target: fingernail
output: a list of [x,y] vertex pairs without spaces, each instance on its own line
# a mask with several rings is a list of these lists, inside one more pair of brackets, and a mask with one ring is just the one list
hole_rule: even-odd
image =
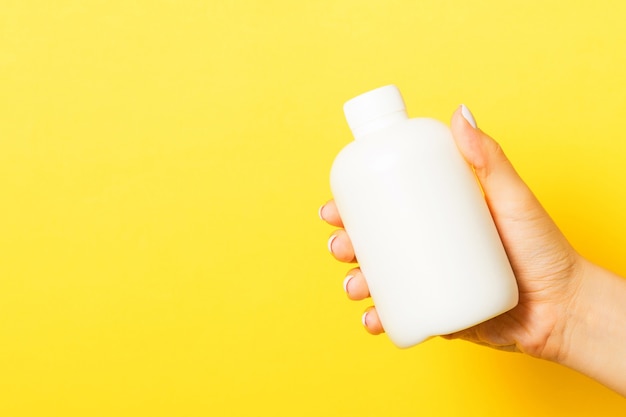
[[327,244],[329,252],[333,253],[332,248],[332,243],[335,239],[338,236],[333,234],[329,239]]
[[477,128],[477,124],[471,112],[467,107],[466,105],[462,104],[461,105],[461,111],[462,115],[471,126],[476,129]]
[[367,326],[366,320],[368,313],[367,311],[363,313],[361,320],[364,327],[368,327]]
[[353,275],[349,275],[347,276],[346,276],[343,282],[343,288],[346,293],[348,293],[348,291],[347,287],[349,282],[353,277]]
[[325,206],[325,204],[324,204],[320,206],[318,210],[318,215],[321,220],[325,220],[324,219],[322,215],[322,212]]

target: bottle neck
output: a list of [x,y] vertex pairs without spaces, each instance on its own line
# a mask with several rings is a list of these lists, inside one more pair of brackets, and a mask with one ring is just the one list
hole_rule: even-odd
[[376,118],[363,125],[359,126],[352,130],[353,135],[356,140],[360,139],[372,133],[382,129],[399,122],[402,121],[408,120],[408,116],[405,110],[402,110],[384,115]]

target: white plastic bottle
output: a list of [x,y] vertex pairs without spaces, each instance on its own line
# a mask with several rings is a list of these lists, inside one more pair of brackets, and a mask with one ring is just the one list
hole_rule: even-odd
[[419,343],[432,336],[452,333],[467,328],[508,311],[518,303],[518,291],[514,275],[476,178],[456,147],[449,128],[439,121],[425,118],[408,119],[402,97],[396,86],[390,85],[363,94],[344,104],[345,116],[355,138],[337,156],[331,169],[331,188],[346,230],[352,241],[359,264],[368,284],[382,324],[391,340],[399,347],[408,347]]

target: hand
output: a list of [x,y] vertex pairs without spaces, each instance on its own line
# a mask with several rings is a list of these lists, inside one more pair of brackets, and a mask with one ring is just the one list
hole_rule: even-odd
[[[459,338],[501,349],[519,351],[541,358],[556,360],[563,354],[562,349],[568,311],[576,301],[586,263],[571,246],[529,189],[518,175],[498,144],[490,137],[469,123],[460,107],[452,116],[451,129],[457,146],[468,163],[472,166],[485,194],[486,200],[517,279],[520,295],[519,305],[506,313],[478,325],[444,337],[449,338]],[[341,228],[333,233],[329,241],[329,250],[341,262],[357,262],[349,237],[345,231],[334,201],[330,201],[320,208],[320,216],[331,225]],[[348,272],[344,285],[349,298],[358,300],[370,297],[366,279],[358,267]],[[384,331],[376,313],[375,307],[369,307],[363,317],[363,324],[370,333],[378,334]]]

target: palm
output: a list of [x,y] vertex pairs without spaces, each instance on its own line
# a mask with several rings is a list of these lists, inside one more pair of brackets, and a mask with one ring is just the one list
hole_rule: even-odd
[[549,342],[550,336],[558,324],[557,318],[562,316],[561,312],[568,308],[567,302],[572,299],[571,293],[575,288],[574,282],[580,267],[579,257],[566,240],[547,214],[528,190],[527,195],[523,200],[526,204],[530,203],[530,207],[519,207],[515,204],[501,204],[497,206],[492,201],[490,207],[517,278],[520,295],[518,306],[504,314],[472,328],[457,333],[453,336],[508,350],[519,350],[537,357],[549,357],[559,353],[546,351],[551,349]]

